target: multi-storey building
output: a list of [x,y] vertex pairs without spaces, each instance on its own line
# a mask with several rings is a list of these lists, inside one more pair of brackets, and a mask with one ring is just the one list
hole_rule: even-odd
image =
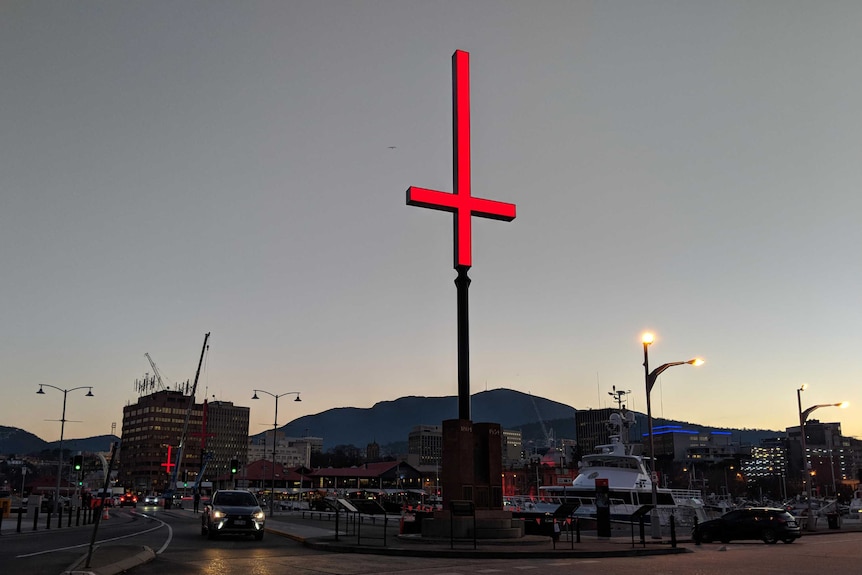
[[[860,455],[862,451],[859,440],[842,436],[840,423],[836,422],[825,423],[815,419],[810,419],[805,422],[807,456],[813,491],[823,496],[833,496],[845,484],[847,493],[852,492],[852,484],[860,480]],[[803,470],[803,455],[801,445],[800,426],[786,428],[788,439],[788,476],[794,485],[804,486],[805,477]]]
[[[137,403],[125,406],[123,410],[122,439],[121,447],[122,453],[118,476],[119,483],[128,489],[140,492],[160,492],[168,489],[170,476],[175,468],[183,429],[186,433],[182,456],[177,473],[178,482],[204,481],[229,472],[230,460],[236,458],[245,462],[248,439],[249,407],[235,406],[232,402],[220,401],[195,403],[192,397],[176,390],[162,390],[139,398]],[[206,458],[207,460],[204,476],[198,477]]]
[[413,466],[417,467],[440,466],[442,459],[442,427],[431,425],[417,425],[408,433],[408,460]]
[[204,412],[206,416],[206,429],[202,442],[202,450],[209,458],[206,468],[204,479],[221,476],[230,473],[230,463],[232,459],[237,459],[242,466],[249,460],[247,455],[250,407],[235,406],[232,402],[222,401],[205,402],[204,401]]
[[187,435],[178,472],[179,479],[188,469],[197,470],[200,466],[200,438],[191,435],[196,432],[200,435],[203,410],[201,405],[194,403],[192,397],[180,391],[162,390],[139,398],[137,402],[123,407],[121,454],[117,480],[125,488],[140,492],[163,491],[168,488],[170,474],[177,462],[177,452],[188,413]]
[[523,455],[523,445],[522,432],[519,430],[514,430],[502,429],[502,450],[503,468],[506,469],[516,465],[520,465]]
[[319,437],[289,437],[280,431],[275,433],[271,430],[258,436],[247,438],[247,452],[248,462],[263,460],[273,461],[273,449],[275,453],[275,462],[282,465],[286,468],[293,468],[301,466],[310,467],[311,454],[322,451],[323,439]]
[[602,445],[610,443],[610,435],[609,422],[611,414],[618,413],[618,409],[602,408],[600,409],[577,410],[575,414],[576,437],[578,447],[582,454],[589,454],[594,452],[597,445]]

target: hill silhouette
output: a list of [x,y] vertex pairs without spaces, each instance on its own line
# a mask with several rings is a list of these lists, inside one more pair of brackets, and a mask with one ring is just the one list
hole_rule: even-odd
[[[279,428],[288,436],[295,437],[309,436],[322,437],[324,451],[338,445],[353,445],[361,448],[372,442],[377,442],[386,453],[393,454],[405,453],[408,435],[412,428],[419,425],[441,425],[443,420],[457,418],[457,396],[432,397],[406,396],[394,400],[379,402],[368,408],[342,407],[295,419]],[[500,423],[504,429],[521,430],[525,448],[547,445],[545,432],[553,432],[553,437],[575,439],[575,407],[510,389],[495,389],[477,393],[472,396],[472,421]],[[0,454],[34,455],[57,449],[59,442],[47,442],[22,429],[0,426]],[[690,429],[712,429],[730,431],[735,443],[758,445],[762,439],[783,436],[785,432],[758,429],[712,428],[692,423],[659,418],[655,418],[655,425],[678,425]],[[109,452],[112,443],[120,439],[110,434],[82,439],[64,439],[63,450],[91,452]],[[637,442],[647,429],[646,416],[636,411],[636,423],[632,430],[632,440]],[[261,437],[264,432],[259,432],[252,437]]]
[[[287,436],[300,437],[307,435],[324,438],[324,449],[338,445],[352,444],[361,447],[374,441],[381,445],[406,441],[409,433],[415,425],[441,425],[444,420],[457,418],[457,396],[432,397],[408,396],[391,401],[379,402],[369,408],[335,408],[313,415],[304,416],[290,422],[280,428]],[[508,389],[497,389],[473,394],[472,399],[472,421],[500,423],[505,429],[517,429],[529,423],[538,422],[540,413],[542,420],[568,419],[573,422],[576,410],[572,407],[558,402]],[[254,435],[263,436],[263,432]]]

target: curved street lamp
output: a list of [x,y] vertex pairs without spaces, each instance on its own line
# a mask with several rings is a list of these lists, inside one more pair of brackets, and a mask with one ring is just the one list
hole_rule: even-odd
[[296,394],[295,402],[300,402],[300,392],[296,391],[287,392],[279,394],[274,394],[265,390],[255,389],[252,400],[260,399],[257,394],[258,392],[267,394],[275,399],[275,412],[273,428],[273,441],[272,462],[271,479],[272,489],[270,499],[270,518],[274,513],[275,475],[276,457],[276,435],[277,425],[278,403],[278,398],[288,395]]
[[802,471],[807,493],[807,510],[806,529],[809,531],[814,531],[815,527],[812,515],[813,511],[812,502],[812,484],[809,461],[807,452],[805,426],[805,422],[810,414],[817,409],[824,407],[834,407],[845,408],[849,406],[849,402],[846,401],[837,403],[823,404],[815,405],[803,410],[801,406],[801,392],[807,390],[807,384],[802,384],[797,390],[798,409],[800,426],[800,434],[803,462]]
[[40,384],[39,389],[36,393],[43,395],[45,394],[43,387],[53,388],[63,393],[63,406],[61,418],[61,430],[59,444],[58,467],[55,496],[53,508],[53,512],[56,513],[58,509],[60,494],[60,487],[62,472],[62,468],[63,454],[62,449],[63,445],[66,408],[67,396],[69,392],[81,389],[88,389],[88,393],[84,397],[93,397],[92,390],[92,386],[81,386],[69,389],[64,389],[48,384]]
[[648,348],[654,341],[654,335],[648,332],[643,334],[642,339],[644,354],[644,362],[646,390],[647,411],[652,475],[651,480],[652,492],[651,529],[651,538],[656,539],[661,539],[661,528],[659,522],[657,506],[657,477],[656,468],[657,458],[655,453],[653,427],[653,423],[651,411],[651,401],[650,397],[651,391],[659,375],[669,368],[680,365],[690,365],[699,366],[703,364],[704,360],[696,358],[690,360],[666,363],[661,365],[650,372],[648,358]]

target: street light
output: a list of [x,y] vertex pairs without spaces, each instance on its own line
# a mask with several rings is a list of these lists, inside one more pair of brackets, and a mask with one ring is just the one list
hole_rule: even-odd
[[276,435],[277,425],[278,403],[278,399],[286,395],[296,394],[295,402],[300,402],[300,392],[297,391],[287,392],[280,394],[276,394],[263,390],[255,389],[253,397],[251,399],[255,400],[260,399],[257,394],[259,392],[267,394],[275,399],[275,412],[273,428],[273,440],[272,463],[271,477],[272,483],[272,488],[270,498],[270,517],[272,517],[274,513],[275,476],[276,454]]
[[798,411],[799,415],[801,444],[803,459],[803,476],[806,487],[807,495],[807,512],[806,529],[813,532],[815,528],[813,517],[812,496],[812,482],[810,473],[806,443],[805,422],[810,414],[817,409],[824,407],[834,407],[845,408],[849,406],[849,402],[845,401],[840,403],[822,404],[815,405],[803,410],[801,406],[801,392],[807,390],[807,384],[803,384],[797,389]]
[[59,444],[58,467],[56,487],[54,504],[52,512],[56,513],[58,509],[60,493],[60,486],[62,471],[63,452],[62,450],[63,444],[67,397],[69,392],[81,389],[88,389],[87,397],[93,397],[92,390],[92,386],[81,386],[69,389],[64,389],[48,384],[40,384],[39,390],[35,393],[43,395],[45,394],[43,387],[47,387],[55,389],[63,393],[63,406],[61,418],[61,430]]
[[662,364],[651,372],[649,371],[648,348],[654,341],[654,335],[648,332],[643,334],[642,339],[644,354],[644,361],[646,392],[648,427],[652,474],[651,480],[652,492],[651,529],[651,537],[655,539],[661,539],[661,528],[659,522],[657,506],[658,500],[657,495],[657,477],[656,468],[657,458],[655,453],[650,394],[658,376],[670,367],[687,364],[697,366],[703,365],[704,360],[696,358],[687,361],[673,362]]

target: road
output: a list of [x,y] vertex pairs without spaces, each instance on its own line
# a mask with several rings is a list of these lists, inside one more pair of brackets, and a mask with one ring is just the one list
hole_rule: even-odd
[[172,524],[173,532],[172,544],[153,562],[135,569],[133,575],[269,575],[298,574],[371,575],[408,573],[434,575],[462,575],[552,572],[556,575],[628,575],[643,570],[651,574],[722,575],[733,572],[754,575],[797,575],[821,571],[826,566],[838,573],[858,572],[858,550],[862,544],[862,533],[838,533],[805,537],[792,544],[767,545],[756,541],[724,544],[686,545],[693,553],[648,557],[581,559],[465,559],[398,557],[376,555],[331,553],[311,550],[292,540],[268,533],[261,543],[245,537],[227,537],[211,541],[201,536],[197,518],[186,511],[168,519],[164,512],[160,517]]
[[[725,575],[730,572],[750,575],[808,575],[813,572],[856,573],[859,569],[859,549],[862,544],[862,532],[841,532],[807,536],[792,544],[768,545],[755,541],[724,544],[685,545],[692,553],[673,555],[623,558],[471,559],[400,557],[376,555],[332,553],[307,549],[298,542],[268,532],[261,542],[241,536],[208,540],[200,534],[199,517],[187,510],[165,511],[154,507],[134,510],[114,510],[111,519],[102,523],[98,539],[101,545],[147,545],[158,553],[155,561],[134,568],[133,575],[269,575],[298,574],[368,575],[408,573],[426,575],[479,575],[552,572],[556,575],[629,575],[640,571],[655,575]],[[90,526],[9,536],[0,540],[0,572],[34,575],[57,575],[86,552],[92,530]]]
[[[4,534],[0,543],[0,573],[25,573],[29,575],[57,575],[88,552],[93,534],[93,525],[44,529],[40,520],[39,530],[34,532],[30,523],[20,534]],[[172,529],[167,523],[148,514],[135,512],[131,508],[110,510],[110,519],[100,521],[95,544],[100,545],[132,544],[149,546],[160,550],[171,537]],[[3,523],[8,528],[10,523]]]

